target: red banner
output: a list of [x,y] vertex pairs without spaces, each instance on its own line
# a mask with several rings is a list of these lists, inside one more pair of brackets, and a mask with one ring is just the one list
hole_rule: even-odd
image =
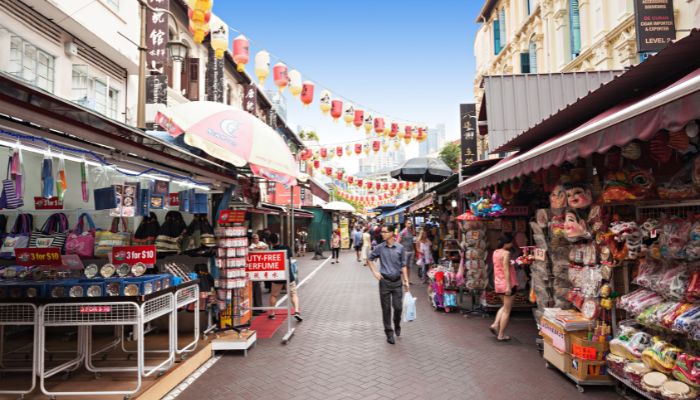
[[57,197],[52,197],[48,198],[42,197],[34,197],[35,209],[38,210],[59,210],[63,209],[63,202]]
[[220,224],[241,223],[245,222],[246,210],[222,210],[219,216],[218,221],[219,225]]
[[286,250],[251,252],[247,254],[246,267],[247,278],[254,281],[265,281],[286,280],[286,271],[285,266]]
[[61,248],[53,248],[19,248],[15,249],[16,261],[18,265],[25,266],[58,266],[62,265],[62,260],[60,252]]
[[156,261],[156,247],[153,245],[149,245],[145,246],[114,246],[112,250],[112,263],[117,264],[125,263],[129,265],[133,265],[139,262],[148,265],[153,265]]

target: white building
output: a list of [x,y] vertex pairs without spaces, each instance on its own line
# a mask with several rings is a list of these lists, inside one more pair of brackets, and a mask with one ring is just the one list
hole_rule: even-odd
[[419,143],[419,156],[426,156],[433,153],[437,152],[441,149],[445,142],[446,131],[445,124],[438,124],[433,128],[429,128],[427,138],[423,142]]
[[398,151],[390,151],[386,152],[380,151],[376,153],[372,152],[368,155],[359,159],[359,169],[358,176],[365,176],[388,175],[389,170],[396,168],[405,162],[405,154],[403,149]]

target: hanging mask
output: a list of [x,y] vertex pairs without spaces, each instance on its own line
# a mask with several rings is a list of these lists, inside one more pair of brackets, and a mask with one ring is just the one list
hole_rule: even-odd
[[571,184],[566,186],[566,193],[567,205],[572,208],[577,209],[581,209],[589,207],[592,203],[592,196],[590,188],[583,184]]

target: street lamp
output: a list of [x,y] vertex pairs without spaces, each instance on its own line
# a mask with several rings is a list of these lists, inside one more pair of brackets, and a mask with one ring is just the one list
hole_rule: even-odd
[[141,29],[139,51],[139,67],[137,117],[137,127],[145,130],[145,112],[146,94],[145,81],[147,44],[146,41],[146,9],[155,12],[160,12],[165,13],[173,17],[177,33],[177,39],[169,41],[166,45],[173,61],[181,61],[185,59],[187,52],[187,46],[180,40],[180,28],[179,23],[175,15],[167,9],[158,8],[154,8],[148,5],[145,0],[138,0],[140,5],[140,15]]

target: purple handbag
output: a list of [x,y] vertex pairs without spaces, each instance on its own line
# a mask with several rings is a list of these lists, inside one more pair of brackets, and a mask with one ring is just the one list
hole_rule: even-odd
[[[95,233],[96,229],[93,220],[88,213],[81,214],[75,227],[68,235],[65,246],[65,254],[75,254],[84,258],[94,258],[95,240]],[[87,221],[88,228],[85,232],[85,221]]]

